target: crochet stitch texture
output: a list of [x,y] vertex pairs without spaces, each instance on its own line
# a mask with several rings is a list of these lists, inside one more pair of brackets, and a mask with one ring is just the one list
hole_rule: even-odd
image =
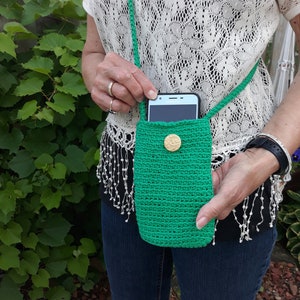
[[[146,111],[144,102],[139,105],[141,118],[137,126],[134,166],[135,200],[136,214],[141,237],[146,241],[155,245],[169,247],[203,247],[212,241],[215,227],[213,220],[200,230],[196,228],[195,222],[198,210],[213,197],[213,188],[211,170],[212,137],[211,133],[210,118],[216,114],[242,91],[252,79],[258,65],[258,62],[243,81],[226,97],[206,114],[203,118],[194,120],[186,120],[175,122],[146,122]],[[181,141],[181,146],[175,151],[169,151],[163,142],[171,134],[176,135]],[[135,61],[139,66],[139,58],[136,54]]]

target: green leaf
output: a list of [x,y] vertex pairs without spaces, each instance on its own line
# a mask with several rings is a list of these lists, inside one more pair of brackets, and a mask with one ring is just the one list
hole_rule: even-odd
[[90,280],[86,280],[84,283],[84,285],[82,287],[84,291],[89,292],[93,289],[95,285],[94,281]]
[[20,191],[19,198],[26,198],[28,194],[32,193],[32,186],[29,182],[29,180],[25,179],[24,180],[20,180],[16,182],[15,187]]
[[86,39],[86,24],[82,24],[83,23],[79,24],[79,25],[76,31],[79,35],[81,38],[81,40],[85,41]]
[[296,222],[294,223],[289,227],[291,231],[292,230],[294,233],[294,234],[298,236],[300,240],[300,222]]
[[[0,222],[3,224],[7,224],[11,219],[12,221],[13,215],[14,217],[14,212],[12,212],[5,214],[1,211],[0,212]],[[1,194],[0,192],[0,196],[1,198]]]
[[53,160],[52,156],[46,153],[44,153],[38,157],[34,162],[35,167],[38,169],[46,170],[48,166],[49,165],[53,164]]
[[291,254],[296,258],[300,252],[300,241],[298,238],[298,243],[293,246],[290,250]]
[[32,290],[29,291],[29,294],[30,300],[36,300],[45,299],[44,296],[44,289],[42,288],[38,288],[32,287]]
[[82,142],[85,146],[89,148],[96,147],[98,148],[97,137],[95,130],[91,128],[88,128],[84,130],[82,134]]
[[72,55],[68,53],[65,53],[61,56],[60,63],[62,66],[67,67],[71,66],[73,67],[77,65],[80,59],[79,57]]
[[25,1],[26,5],[23,5],[23,7],[22,24],[27,25],[32,23],[41,16],[46,16],[51,15],[54,9],[53,5],[49,5],[49,0],[40,0],[38,1]]
[[0,286],[0,299],[18,300],[23,300],[23,296],[20,291],[20,286],[13,281],[9,276],[3,276],[5,277],[1,279]]
[[21,81],[19,86],[15,89],[15,95],[23,97],[23,96],[34,95],[34,94],[42,92],[42,88],[44,83],[41,79],[37,78],[30,78]]
[[58,93],[52,98],[54,99],[54,103],[48,101],[46,104],[55,111],[61,114],[65,114],[68,111],[75,111],[75,107],[74,102],[75,104],[75,100],[72,96],[60,93]]
[[84,162],[88,169],[89,169],[93,166],[97,166],[98,162],[98,155],[96,158],[95,154],[98,153],[98,149],[94,148],[90,148],[86,154],[84,158]]
[[7,273],[8,275],[14,282],[18,284],[22,284],[22,285],[29,279],[29,275],[28,274],[24,275],[20,275],[18,272],[18,269],[10,269]]
[[54,115],[53,111],[48,108],[43,108],[40,112],[36,114],[36,117],[40,120],[45,120],[52,124],[54,119]]
[[31,157],[30,153],[24,150],[23,149],[22,151],[18,152],[12,160],[8,164],[11,169],[17,173],[20,177],[20,178],[24,178],[28,176],[34,172],[35,168],[33,163],[33,159]]
[[81,242],[81,246],[79,246],[79,250],[80,250],[82,254],[86,255],[90,255],[91,254],[96,253],[96,248],[94,243],[93,240],[87,238],[83,238],[79,241]]
[[68,263],[68,268],[69,272],[73,275],[77,275],[82,278],[84,278],[86,277],[89,264],[89,259],[87,256],[83,255],[79,255],[78,257],[75,257],[69,260]]
[[11,268],[19,268],[20,264],[19,255],[20,252],[15,247],[3,245],[0,245],[0,269],[4,270],[5,271],[9,270]]
[[3,6],[0,5],[0,15],[6,18],[7,19],[17,19],[19,18],[21,13],[21,9],[19,5],[18,4],[17,6],[15,1],[5,0],[1,0],[1,3]]
[[103,121],[103,112],[100,108],[96,107],[92,106],[94,107],[86,108],[85,107],[85,111],[86,115],[90,118],[88,119],[98,121],[100,122]]
[[[15,104],[19,102],[21,98],[14,95],[8,94],[1,95],[1,92],[0,94],[0,107],[6,108],[10,108],[14,106]],[[2,80],[0,84],[0,89],[2,88],[1,86],[2,84],[7,88],[7,92],[11,87],[9,83],[7,83],[6,79],[9,78],[9,74],[8,76],[4,76],[7,78]],[[1,73],[1,69],[0,71]]]
[[7,22],[3,27],[3,29],[7,32],[11,34],[19,33],[23,33],[30,34],[32,33],[26,29],[23,25],[17,22]]
[[[63,4],[57,10],[56,8],[55,14],[57,14],[59,16],[67,17],[73,19],[73,18],[77,19],[81,19],[85,17],[86,16],[86,12],[83,10],[80,0],[75,0],[69,1],[63,0],[62,2]],[[50,1],[55,3],[57,1],[55,0],[50,0]]]
[[30,151],[33,155],[34,156],[38,157],[43,154],[48,154],[50,155],[57,151],[59,147],[58,144],[52,142],[54,139],[57,143],[56,138],[56,134],[54,128],[50,127],[44,128],[40,128],[27,131],[27,134],[24,140],[23,145],[27,151]]
[[27,248],[35,250],[38,242],[38,238],[36,234],[32,232],[29,235],[22,238],[22,243],[25,248]]
[[295,211],[295,215],[299,223],[300,221],[300,209],[298,209]]
[[290,243],[293,239],[297,239],[299,238],[295,235],[294,231],[291,230],[290,227],[289,227],[286,232],[286,237]]
[[40,260],[39,256],[33,251],[32,250],[22,251],[22,258],[20,262],[20,274],[24,275],[27,274],[33,275],[36,274],[39,268]]
[[[14,75],[12,75],[9,71],[9,69],[7,69],[3,66],[0,65],[0,72],[1,76],[0,85],[0,90],[1,90],[5,93],[3,94],[7,93],[12,86],[17,84],[17,81]],[[1,106],[3,107],[3,105],[1,102]],[[0,101],[3,102],[3,100]],[[8,96],[7,94],[6,96]]]
[[18,112],[17,118],[23,120],[25,120],[34,115],[38,108],[36,99],[25,103],[23,107]]
[[68,49],[74,52],[81,51],[82,51],[84,45],[84,41],[76,39],[71,39],[67,40],[67,41],[65,45]]
[[67,156],[64,156],[60,154],[57,155],[56,159],[57,161],[62,163],[67,166],[68,170],[75,173],[85,172],[87,171],[87,167],[85,166],[83,161],[84,161],[85,152],[78,147],[74,145],[70,145],[65,149],[66,155]]
[[288,250],[289,250],[293,257],[298,258],[300,251],[300,241],[299,237],[295,236],[291,238],[288,241],[286,246]]
[[42,192],[41,199],[41,203],[48,209],[46,210],[50,210],[54,208],[59,208],[62,198],[61,192],[59,191],[54,192],[50,189],[46,189]]
[[66,291],[63,286],[55,286],[48,291],[46,295],[48,297],[45,299],[50,300],[61,300],[61,299],[65,300],[69,300],[71,299],[71,295],[70,292]]
[[86,88],[83,82],[82,77],[80,74],[70,73],[64,73],[61,78],[63,85],[61,86],[57,85],[57,90],[63,93],[72,95],[74,97],[87,94],[88,93]]
[[54,52],[57,58],[62,56],[63,54],[67,53],[67,49],[66,48],[56,47],[55,49],[54,47]]
[[65,239],[71,227],[70,223],[64,219],[61,215],[57,214],[52,214],[45,220],[41,227],[42,231],[38,236],[41,243],[45,245],[53,247],[57,247],[62,245],[65,243],[64,239]]
[[18,243],[21,241],[21,234],[23,230],[21,226],[17,223],[12,221],[9,223],[4,227],[0,227],[0,239],[3,243],[4,244],[8,246]]
[[71,183],[70,186],[72,191],[71,195],[66,197],[66,200],[71,203],[80,203],[83,198],[84,200],[85,194],[84,187],[75,183]]
[[48,75],[53,70],[54,64],[52,59],[45,57],[38,56],[34,56],[31,60],[26,63],[22,64],[22,66],[26,69],[27,69],[43,74]]
[[22,141],[24,137],[24,136],[20,129],[19,129],[15,127],[10,131],[9,132],[8,127],[4,126],[1,126],[0,129],[0,148],[2,149],[6,149],[10,151],[10,153],[15,153],[17,152]]
[[42,288],[47,288],[49,287],[49,283],[50,275],[45,269],[40,269],[38,272],[38,274],[32,276],[32,281],[35,287]]
[[34,48],[36,48],[40,50],[47,51],[54,51],[54,49],[59,48],[64,48],[67,42],[67,38],[62,34],[54,33],[48,33],[50,34],[43,35],[41,39],[40,40],[39,45]]
[[49,262],[66,261],[71,257],[72,257],[72,253],[75,248],[74,246],[69,246],[65,245],[67,243],[64,243],[64,245],[58,247],[53,248],[52,246],[49,259]]
[[[50,178],[46,174],[39,170],[38,170],[33,174],[32,179],[32,185],[35,187],[44,187],[49,185],[50,183]],[[41,207],[41,205],[40,200],[36,200],[34,201],[36,204],[34,208],[31,209],[35,210],[39,210]]]
[[40,244],[39,242],[36,248],[36,252],[41,259],[44,259],[49,257],[50,250],[48,246]]
[[57,179],[57,180],[61,179],[65,179],[66,177],[67,169],[65,165],[61,163],[55,163],[55,165],[49,168],[48,172],[52,179]]
[[291,190],[288,190],[287,193],[292,199],[298,202],[300,202],[300,193],[297,193]]
[[0,52],[9,54],[11,56],[15,58],[16,58],[16,50],[15,52],[16,46],[13,40],[7,35],[1,32],[0,33]]
[[15,191],[15,187],[13,183],[12,182],[8,182],[5,189],[4,190],[0,190],[0,207],[1,213],[2,211],[4,215],[8,215],[10,213],[15,212],[16,207],[16,203],[17,195]]
[[50,262],[46,264],[46,269],[49,273],[52,279],[53,278],[57,278],[65,274],[66,271],[67,261],[65,261],[59,260],[61,261]]
[[286,213],[283,218],[283,222],[287,224],[292,224],[297,220],[295,215],[293,211],[292,213]]

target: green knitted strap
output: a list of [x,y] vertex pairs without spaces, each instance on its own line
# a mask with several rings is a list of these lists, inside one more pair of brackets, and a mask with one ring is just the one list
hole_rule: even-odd
[[[259,63],[258,61],[243,81],[236,87],[222,100],[209,111],[203,118],[210,119],[216,114],[231,101],[239,95],[245,88],[252,79],[255,73]],[[133,0],[128,0],[128,4],[130,20],[132,39],[133,48],[134,60],[135,65],[140,68],[141,66],[140,58],[139,53],[137,35],[136,29],[135,14],[135,10]],[[139,104],[141,120],[146,120],[146,102],[144,101]]]
[[139,53],[137,36],[136,29],[135,14],[135,10],[133,0],[128,0],[128,5],[130,21],[132,37],[133,48],[134,60],[135,65],[139,68],[141,67],[140,58]]

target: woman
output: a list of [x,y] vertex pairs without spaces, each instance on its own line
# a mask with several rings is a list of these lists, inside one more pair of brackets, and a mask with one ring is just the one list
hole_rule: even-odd
[[289,177],[289,156],[300,144],[300,78],[298,73],[283,103],[275,103],[269,75],[264,64],[260,62],[252,80],[238,96],[211,120],[211,128],[213,139],[212,158],[214,197],[200,209],[195,221],[199,230],[214,218],[218,220],[216,224],[215,242],[200,248],[170,248],[151,245],[141,239],[136,222],[133,192],[133,162],[136,124],[139,120],[138,105],[144,98],[155,99],[158,92],[196,92],[201,98],[201,113],[204,114],[244,79],[263,53],[279,22],[280,12],[290,21],[300,42],[300,0],[294,0],[186,1],[135,1],[135,17],[141,62],[141,70],[134,65],[128,7],[127,1],[84,0],[83,5],[87,12],[87,36],[82,58],[82,68],[84,80],[94,102],[103,110],[108,112],[107,125],[101,140],[101,159],[97,174],[100,181],[104,257],[106,262],[113,300],[156,299],[168,299],[173,263],[175,266],[183,300],[206,299],[254,300],[263,276],[267,269],[276,238],[275,221],[284,181]]

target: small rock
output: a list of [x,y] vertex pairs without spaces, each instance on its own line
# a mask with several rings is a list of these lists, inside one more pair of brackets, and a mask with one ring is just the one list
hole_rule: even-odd
[[298,289],[297,285],[293,284],[290,284],[290,290],[293,296],[296,296],[298,293]]

